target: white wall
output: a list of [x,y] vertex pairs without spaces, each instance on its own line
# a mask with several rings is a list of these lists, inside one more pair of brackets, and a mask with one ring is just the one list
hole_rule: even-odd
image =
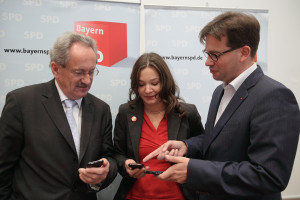
[[[229,8],[246,9],[263,9],[269,11],[268,50],[268,75],[284,84],[293,91],[299,104],[300,102],[300,63],[298,59],[300,56],[299,46],[300,48],[300,11],[299,13],[300,4],[300,0],[225,0],[156,0],[141,0],[141,5],[153,5],[172,6],[195,7]],[[300,182],[300,148],[299,146],[296,158],[293,172],[287,189],[283,192],[283,196],[285,199],[294,198],[300,198],[300,192],[299,188]],[[145,50],[143,26],[143,8],[141,8],[141,52]]]

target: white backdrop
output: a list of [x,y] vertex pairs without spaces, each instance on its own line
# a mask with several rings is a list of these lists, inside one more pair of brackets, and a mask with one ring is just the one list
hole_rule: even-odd
[[33,0],[0,0],[0,111],[4,107],[6,93],[20,87],[47,81],[53,78],[49,65],[49,57],[48,52],[58,36],[67,31],[75,31],[74,26],[76,21],[98,21],[124,23],[127,25],[127,57],[119,62],[109,67],[96,65],[100,72],[95,78],[90,92],[106,102],[111,106],[113,117],[117,114],[118,106],[122,103],[126,102],[128,98],[129,80],[131,69],[140,52],[139,36],[140,32],[140,6],[136,4],[84,1]]
[[[223,9],[191,8],[152,6],[145,6],[145,43],[146,51],[153,51],[158,53],[164,57],[169,66],[180,89],[182,95],[186,102],[195,104],[202,118],[202,123],[205,124],[212,93],[218,84],[222,83],[214,80],[205,64],[206,59],[203,55],[202,51],[204,47],[199,40],[199,32],[208,22],[218,15],[227,10]],[[254,15],[259,21],[261,26],[260,39],[260,43],[258,53],[258,63],[262,68],[265,73],[267,73],[267,45],[268,23],[268,12],[265,10],[234,10],[247,13]]]
[[[294,92],[299,102],[300,98],[300,62],[297,61],[298,53],[300,29],[299,13],[300,1],[296,0],[268,0],[264,1],[258,0],[230,0],[226,1],[210,0],[119,0],[123,2],[131,2],[129,5],[125,4],[96,1],[21,0],[0,0],[0,111],[2,110],[6,93],[11,90],[22,86],[49,80],[52,76],[48,66],[49,60],[48,55],[43,54],[30,56],[14,53],[4,53],[4,48],[12,48],[21,49],[25,47],[29,49],[41,48],[46,50],[50,48],[57,36],[66,30],[74,30],[74,21],[94,20],[105,21],[127,23],[128,33],[128,58],[122,61],[116,66],[109,67],[97,66],[101,69],[99,76],[95,79],[91,92],[111,105],[113,117],[115,117],[119,104],[125,102],[127,98],[130,71],[133,64],[140,52],[153,50],[151,39],[147,45],[146,37],[152,37],[145,28],[146,11],[154,8],[162,9],[156,6],[178,6],[179,10],[184,10],[188,8],[192,10],[212,10],[217,11],[229,9],[235,9],[251,11],[259,10],[267,13],[268,27],[266,43],[266,53],[259,53],[258,60],[267,74],[284,84]],[[200,106],[210,101],[209,92],[209,86],[213,92],[216,82],[211,79],[204,83],[200,83],[206,72],[204,65],[200,61],[176,62],[168,61],[176,80],[181,89],[181,95],[189,102],[196,104],[205,122],[207,108]],[[299,189],[300,177],[300,153],[299,148],[289,186],[283,193],[285,199],[300,197]],[[108,189],[98,196],[106,199],[111,199],[118,184],[119,177]],[[170,45],[171,49],[185,45],[183,38],[180,37]],[[201,54],[202,47],[197,40],[194,44],[198,52],[189,52],[188,56]],[[200,74],[196,79],[190,79],[188,83],[183,80],[186,74],[195,74]],[[200,24],[193,25],[186,30],[194,30],[193,34],[197,37]],[[194,93],[188,90],[199,90],[196,94],[203,93],[206,97],[194,95],[188,96],[187,93]],[[183,55],[182,52],[158,52],[167,55]],[[199,69],[192,67],[187,71],[180,68],[184,65],[188,66],[197,65]],[[262,63],[261,55],[266,56],[266,62]],[[56,13],[62,13],[62,17],[58,17]],[[135,27],[139,28],[139,24],[141,29],[136,31]],[[168,27],[160,26],[161,30]],[[92,9],[85,10],[90,5]],[[47,12],[42,7],[48,7]],[[141,2],[142,5],[132,4]],[[181,16],[180,12],[174,15]],[[117,12],[113,7],[119,8]],[[25,62],[21,59],[29,59]],[[4,60],[8,58],[9,62]],[[110,80],[106,79],[111,76]]]

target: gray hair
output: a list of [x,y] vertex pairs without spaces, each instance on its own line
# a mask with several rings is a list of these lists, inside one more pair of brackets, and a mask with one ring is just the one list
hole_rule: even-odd
[[89,36],[73,32],[65,32],[59,37],[57,39],[54,44],[50,50],[50,64],[52,61],[54,62],[62,67],[65,67],[68,62],[70,58],[70,50],[71,46],[75,43],[81,43],[87,46],[92,48],[96,56],[96,60],[97,60],[98,54],[97,46],[95,40]]

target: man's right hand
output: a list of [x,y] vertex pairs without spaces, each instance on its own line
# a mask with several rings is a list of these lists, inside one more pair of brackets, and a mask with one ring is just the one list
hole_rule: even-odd
[[156,156],[158,160],[161,160],[165,158],[165,155],[178,156],[183,156],[187,154],[187,148],[186,144],[182,141],[180,141],[170,140],[162,145],[158,148],[146,156],[143,160],[143,162],[146,162],[152,158]]
[[125,165],[126,171],[129,175],[131,177],[138,179],[144,177],[142,176],[146,176],[145,175],[144,171],[149,169],[149,166],[144,167],[141,169],[135,168],[137,169],[132,169],[127,165],[131,163],[133,164],[137,163],[134,160],[130,159],[129,159],[125,161]]

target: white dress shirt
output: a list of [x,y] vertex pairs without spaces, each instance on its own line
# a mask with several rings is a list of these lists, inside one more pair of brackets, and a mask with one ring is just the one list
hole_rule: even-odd
[[255,62],[252,66],[243,72],[237,77],[227,85],[226,84],[224,81],[222,85],[224,89],[224,93],[219,106],[215,122],[215,125],[223,113],[227,106],[231,100],[235,93],[241,85],[246,79],[257,67],[256,63]]

